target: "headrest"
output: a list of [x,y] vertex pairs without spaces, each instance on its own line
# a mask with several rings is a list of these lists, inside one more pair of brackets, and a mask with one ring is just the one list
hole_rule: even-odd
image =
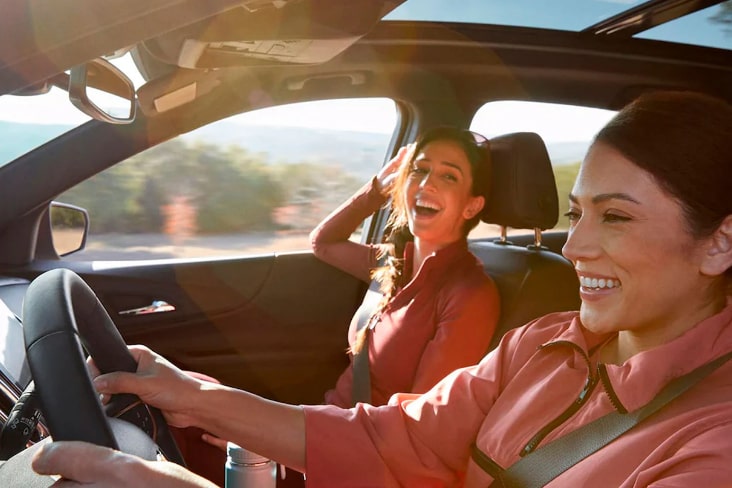
[[498,136],[490,139],[492,163],[492,177],[490,197],[481,214],[481,218],[484,222],[519,229],[549,229],[555,226],[558,220],[558,199],[554,175],[546,147],[541,137],[537,133],[523,132]]

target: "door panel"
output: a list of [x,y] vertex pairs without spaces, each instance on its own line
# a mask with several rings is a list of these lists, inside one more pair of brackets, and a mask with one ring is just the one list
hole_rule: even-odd
[[[203,262],[130,266],[97,272],[80,273],[100,297],[129,344],[145,344],[183,368],[208,374],[225,383],[277,400],[293,403],[320,403],[326,389],[331,388],[348,361],[345,352],[347,326],[361,299],[365,286],[362,282],[318,260],[308,252]],[[133,316],[120,316],[117,311],[151,304],[153,299],[164,300],[177,308],[171,312]]]

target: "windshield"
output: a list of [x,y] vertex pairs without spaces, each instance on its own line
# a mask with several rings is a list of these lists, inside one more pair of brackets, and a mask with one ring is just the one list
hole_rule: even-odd
[[[92,119],[73,106],[66,91],[53,87],[49,92],[40,95],[24,96],[4,95],[0,97],[0,166],[4,166],[18,157],[72,129]],[[123,71],[137,87],[141,85],[143,80],[128,53],[124,56],[110,61]]]

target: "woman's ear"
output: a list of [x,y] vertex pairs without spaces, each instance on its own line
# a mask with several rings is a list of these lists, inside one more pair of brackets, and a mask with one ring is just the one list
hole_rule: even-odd
[[467,220],[469,220],[476,216],[483,208],[485,203],[485,198],[481,196],[471,197],[463,212],[463,217]]
[[728,215],[709,239],[709,243],[701,266],[701,272],[706,275],[713,276],[717,276],[725,273],[727,269],[732,268],[732,215]]

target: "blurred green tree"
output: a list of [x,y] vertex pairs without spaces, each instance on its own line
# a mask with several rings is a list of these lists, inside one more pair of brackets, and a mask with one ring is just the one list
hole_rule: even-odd
[[79,206],[88,209],[90,216],[90,231],[96,233],[123,232],[129,232],[130,215],[137,213],[136,203],[133,198],[139,193],[140,177],[136,172],[134,167],[125,165],[117,165],[96,175],[64,193],[57,200]]
[[239,146],[222,147],[203,143],[188,144],[177,138],[145,151],[93,177],[61,195],[57,200],[87,208],[90,215],[92,233],[160,233],[166,227],[163,209],[181,197],[191,204],[195,215],[195,230],[202,234],[209,234],[286,229],[310,229],[329,211],[349,196],[363,183],[360,178],[335,165],[313,161],[275,164],[270,162],[266,154],[252,153]]

